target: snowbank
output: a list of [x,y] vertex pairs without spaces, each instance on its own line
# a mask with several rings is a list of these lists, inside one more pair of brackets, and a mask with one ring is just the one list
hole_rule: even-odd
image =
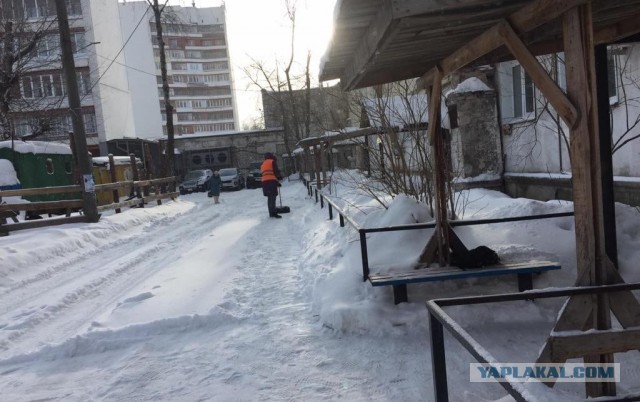
[[0,187],[9,186],[15,186],[20,184],[15,170],[12,163],[8,160],[4,159],[0,159]]
[[70,146],[65,144],[52,142],[40,141],[19,141],[0,141],[0,148],[12,148],[19,153],[38,153],[71,155],[72,154]]

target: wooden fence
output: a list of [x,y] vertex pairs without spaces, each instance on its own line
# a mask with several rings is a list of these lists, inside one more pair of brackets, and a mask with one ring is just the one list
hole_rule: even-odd
[[[66,194],[76,194],[79,198],[56,201],[45,201],[21,203],[0,203],[0,236],[6,235],[12,231],[58,225],[69,223],[87,222],[85,216],[71,216],[72,212],[81,210],[83,206],[81,195],[83,187],[79,185],[37,188],[0,191],[0,197],[17,197],[41,195]],[[160,206],[163,199],[175,199],[179,193],[175,191],[177,177],[168,177],[156,179],[133,181],[125,181],[95,185],[95,193],[112,191],[112,203],[97,206],[99,212],[114,209],[116,213],[120,213],[123,207],[144,207],[144,205],[154,201]],[[19,222],[17,217],[21,211],[31,212],[56,213],[65,216]],[[119,189],[124,189],[130,193],[126,200],[120,201]],[[7,223],[8,219],[12,223]]]

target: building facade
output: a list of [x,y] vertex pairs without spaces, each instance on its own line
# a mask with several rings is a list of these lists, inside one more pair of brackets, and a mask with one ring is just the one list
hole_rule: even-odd
[[[163,13],[163,31],[170,95],[174,108],[173,118],[176,138],[183,135],[215,135],[237,131],[238,119],[226,34],[225,7],[200,8],[175,6],[166,8]],[[146,0],[120,3],[120,24],[123,36],[129,40],[124,52],[127,65],[136,131],[136,136],[140,138],[157,138],[167,134],[160,65],[160,52],[153,14]]]
[[[116,2],[106,0],[67,0],[67,6],[78,86],[81,99],[82,113],[89,149],[95,153],[99,153],[99,144],[105,141],[108,133],[113,131],[124,135],[133,134],[133,125],[127,116],[130,104],[126,74],[116,69],[109,69],[104,61],[118,52],[111,51],[122,43],[119,30],[112,30],[108,21],[118,21],[118,10]],[[18,84],[15,93],[15,99],[10,110],[11,137],[18,138],[59,141],[68,141],[68,134],[72,129],[64,80],[62,72],[60,40],[56,19],[55,4],[53,0],[17,0],[13,2],[14,9],[13,20],[14,26],[22,26],[31,31],[40,31],[43,35],[26,63],[20,67]],[[115,60],[124,64],[124,57],[118,56]],[[100,16],[100,21],[96,21],[96,16]],[[6,13],[2,18],[9,18]]]

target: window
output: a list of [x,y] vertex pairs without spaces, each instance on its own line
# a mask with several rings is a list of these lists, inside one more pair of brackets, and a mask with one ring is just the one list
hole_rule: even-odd
[[52,58],[57,57],[60,52],[59,36],[53,34],[51,35],[47,35],[46,37],[39,41],[37,47],[35,51],[36,52],[35,56],[38,58]]
[[524,71],[520,65],[512,66],[513,108],[513,118],[528,118],[530,114],[535,113],[535,93],[533,83],[529,75]]
[[90,79],[89,71],[80,71],[76,72],[76,76],[78,88],[80,95],[86,95],[92,93],[92,87]]
[[32,81],[32,77],[23,77],[21,81],[21,89],[23,98],[28,99],[34,98],[32,86],[33,85]]
[[194,155],[192,159],[192,163],[196,165],[200,165],[202,162],[202,160],[200,156],[198,155]]
[[96,119],[95,113],[83,113],[83,120],[85,128],[86,133],[95,133],[97,132],[97,128]]
[[41,78],[42,88],[43,95],[46,97],[51,97],[54,95],[53,90],[53,77],[50,75],[46,75],[39,77]]
[[53,175],[54,173],[54,166],[53,162],[51,158],[47,158],[45,164],[46,162],[46,168],[47,172],[49,175]]
[[69,17],[70,16],[82,16],[82,13],[81,0],[66,0],[67,8]]
[[27,18],[43,18],[51,16],[56,16],[55,4],[54,0],[24,0],[25,11]]
[[72,50],[74,54],[84,54],[86,51],[85,33],[83,32],[73,32],[71,35]]

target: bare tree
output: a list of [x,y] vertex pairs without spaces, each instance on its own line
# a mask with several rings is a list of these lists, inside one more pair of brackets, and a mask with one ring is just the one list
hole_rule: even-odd
[[354,182],[364,191],[375,198],[384,206],[380,194],[396,195],[402,193],[426,203],[433,209],[433,182],[432,178],[433,166],[426,134],[427,109],[427,97],[416,95],[415,81],[403,81],[376,87],[375,93],[365,90],[358,91],[353,94],[351,105],[353,114],[366,114],[366,120],[379,129],[379,135],[369,135],[367,141],[354,140],[368,154],[370,166],[376,180],[363,181],[354,176]]
[[[45,133],[56,129],[62,120],[60,114],[50,110],[60,108],[64,92],[60,70],[59,53],[59,38],[55,30],[57,26],[54,3],[49,1],[50,8],[37,9],[40,18],[30,18],[32,10],[27,10],[23,2],[18,0],[0,0],[0,139],[16,138],[16,128],[12,123],[18,115],[23,115],[22,124],[29,126],[30,138],[34,138]],[[33,73],[47,68],[59,70],[57,74],[47,76],[46,80],[38,76],[34,78]],[[35,78],[39,80],[37,86],[31,84]]]
[[[262,94],[274,103],[278,111],[278,116],[277,120],[281,122],[284,132],[284,144],[287,154],[292,155],[293,148],[298,141],[311,135],[313,117],[312,115],[311,96],[312,86],[310,68],[312,55],[311,51],[307,51],[305,64],[297,63],[298,57],[295,51],[297,0],[284,0],[286,16],[290,24],[290,52],[286,62],[275,61],[275,63],[268,63],[251,58],[252,63],[242,69],[252,85],[261,89]],[[266,121],[274,116],[265,116]]]
[[[610,91],[615,93],[615,100],[610,103],[609,111],[610,115],[610,129],[614,136],[610,149],[613,154],[640,137],[640,77],[631,64],[632,53],[638,46],[624,47],[618,47],[614,46],[609,49]],[[518,145],[519,157],[523,160],[529,158],[535,158],[534,149],[539,144],[541,131],[555,133],[558,139],[559,157],[560,168],[568,167],[570,163],[565,165],[563,161],[562,144],[566,149],[570,148],[570,141],[567,128],[560,116],[553,108],[548,100],[536,91],[535,101],[536,105],[535,115],[530,119],[512,125],[512,134]],[[564,60],[558,53],[537,57],[552,79],[558,82],[562,81],[562,75],[565,70],[564,65]]]
[[[626,145],[640,137],[640,99],[640,76],[637,69],[632,68],[630,61],[633,52],[639,52],[638,45],[630,47],[612,47],[610,50],[610,59],[609,68],[615,72],[615,77],[610,84],[615,86],[616,95],[617,101],[612,104],[610,108],[611,117],[611,127],[612,133],[617,128],[621,133],[612,144],[612,153],[615,153]],[[614,108],[620,108],[623,118],[613,119]]]

